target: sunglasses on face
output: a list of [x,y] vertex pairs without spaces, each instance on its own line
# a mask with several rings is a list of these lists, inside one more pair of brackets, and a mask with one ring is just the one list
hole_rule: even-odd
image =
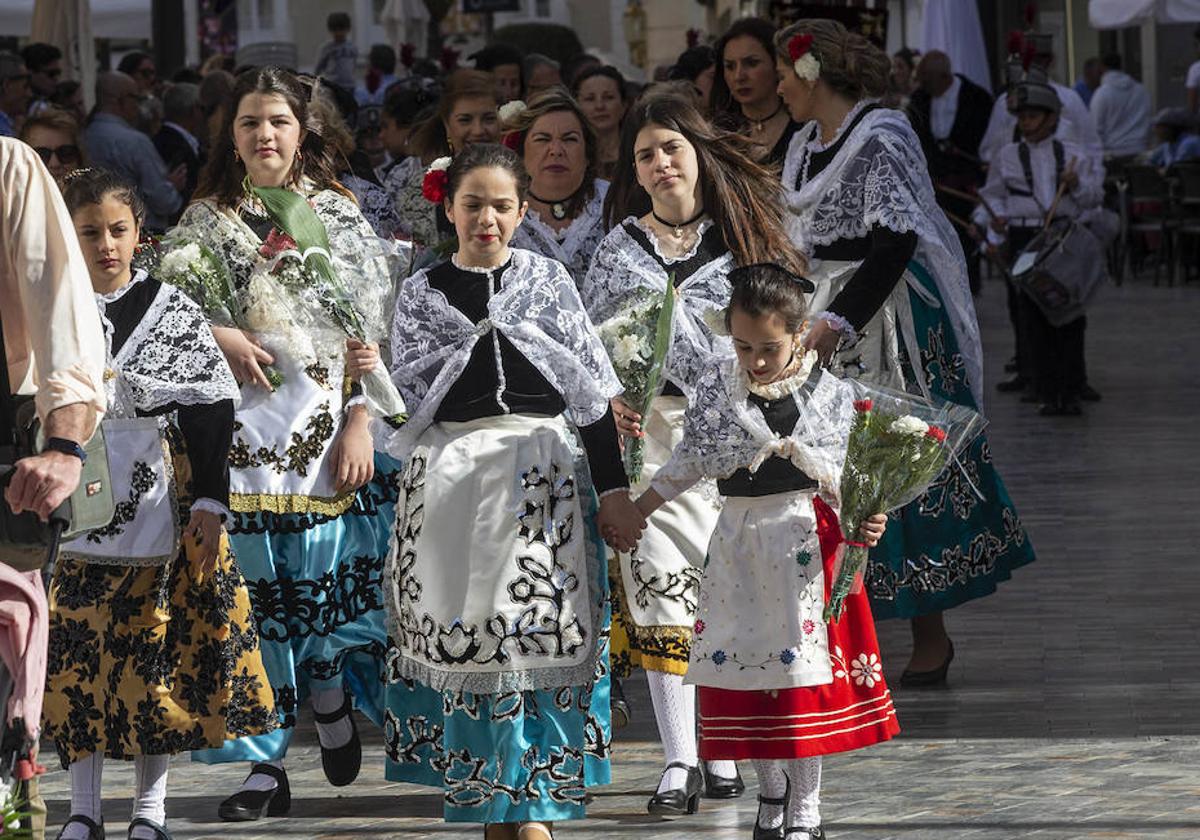
[[77,163],[80,157],[79,147],[70,143],[53,148],[47,147],[35,147],[34,149],[45,164],[49,164],[53,156],[57,156],[61,163],[69,165]]

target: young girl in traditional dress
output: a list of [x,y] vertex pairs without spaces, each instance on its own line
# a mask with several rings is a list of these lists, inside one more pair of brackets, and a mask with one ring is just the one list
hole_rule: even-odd
[[609,709],[591,695],[604,636],[607,589],[602,549],[592,528],[593,486],[600,499],[596,523],[617,548],[630,549],[644,524],[629,498],[610,401],[620,386],[567,270],[558,262],[507,244],[525,214],[528,177],[515,153],[499,145],[474,145],[457,155],[446,174],[444,211],[455,227],[460,248],[451,259],[406,279],[398,296],[392,339],[393,377],[412,415],[388,444],[392,454],[406,459],[388,576],[389,633],[386,747],[388,779],[442,787],[447,821],[486,823],[485,837],[546,840],[552,821],[583,818],[585,785],[595,776],[596,736]]
[[135,761],[136,791],[129,837],[145,840],[167,839],[165,805],[168,756],[188,750],[219,746],[228,738],[270,732],[277,724],[248,594],[223,528],[229,497],[228,457],[239,390],[199,308],[180,292],[130,267],[145,210],[134,185],[106,171],[93,169],[72,174],[64,192],[88,266],[108,345],[106,438],[115,487],[123,489],[113,522],[65,545],[50,590],[51,621],[44,725],[71,777],[71,814],[59,837],[65,840],[93,840],[104,837],[101,780],[104,757]]
[[[822,621],[840,535],[836,514],[839,478],[854,410],[851,389],[816,365],[816,354],[804,350],[800,342],[807,326],[805,296],[800,280],[773,263],[737,268],[729,274],[733,292],[723,318],[737,356],[708,367],[700,376],[685,416],[682,440],[636,504],[646,517],[704,477],[715,478],[725,502],[710,542],[700,590],[687,681],[699,686],[700,754],[703,759],[752,759],[758,777],[760,804],[754,838],[824,837],[818,809],[822,755],[864,747],[891,738],[898,730],[889,691],[885,685],[868,600],[863,590],[848,597],[844,614],[837,623]],[[860,531],[862,541],[873,546],[885,530],[886,518],[877,514]]]
[[[580,290],[591,317],[597,324],[619,315],[646,296],[660,297],[670,283],[677,292],[672,343],[664,365],[664,384],[644,417],[620,399],[613,404],[622,435],[643,438],[646,479],[663,463],[679,440],[684,412],[699,373],[714,359],[732,354],[726,337],[713,335],[703,313],[725,306],[729,298],[728,272],[736,265],[775,259],[798,271],[802,262],[784,232],[782,196],[776,176],[754,160],[754,148],[747,138],[714,129],[690,101],[677,94],[656,94],[640,100],[627,115],[620,162],[606,201],[605,214],[610,230],[597,251]],[[697,758],[694,687],[684,685],[700,570],[718,512],[717,493],[711,486],[682,493],[656,513],[637,552],[620,555],[613,563],[613,673],[621,678],[638,665],[646,670],[666,767],[647,810],[668,818],[695,811],[699,794],[720,800],[739,796],[745,787],[733,762],[716,762],[702,771]]]

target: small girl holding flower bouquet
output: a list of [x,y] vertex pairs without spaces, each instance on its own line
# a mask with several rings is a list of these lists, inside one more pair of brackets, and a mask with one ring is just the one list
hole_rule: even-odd
[[[892,738],[899,730],[884,677],[867,596],[861,587],[846,596],[840,621],[823,621],[841,535],[837,512],[842,469],[855,411],[854,389],[821,369],[799,343],[808,323],[804,291],[812,287],[778,265],[762,263],[733,269],[728,276],[733,290],[724,318],[737,355],[702,372],[685,416],[683,438],[636,504],[645,518],[703,478],[716,478],[725,501],[712,537],[700,588],[687,680],[699,687],[700,757],[705,761],[751,759],[758,777],[760,804],[754,838],[824,837],[818,809],[822,754],[858,749]],[[886,516],[868,516],[858,530],[856,542],[872,547],[884,533]]]

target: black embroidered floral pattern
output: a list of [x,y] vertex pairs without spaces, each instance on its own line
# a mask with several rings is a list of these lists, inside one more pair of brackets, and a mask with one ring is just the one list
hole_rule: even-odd
[[99,544],[104,540],[124,533],[124,526],[134,521],[142,499],[153,487],[157,478],[157,473],[146,462],[136,461],[133,468],[131,486],[127,500],[116,504],[113,517],[108,525],[88,532],[86,536],[87,541]]
[[229,461],[231,468],[244,469],[270,466],[278,475],[291,471],[306,477],[312,462],[321,456],[334,433],[336,424],[330,409],[330,404],[327,400],[319,406],[316,413],[310,416],[306,424],[307,435],[299,432],[292,432],[291,442],[281,455],[276,446],[262,446],[252,452],[244,438],[235,435],[243,428],[241,423],[234,423],[235,439],[231,447]]

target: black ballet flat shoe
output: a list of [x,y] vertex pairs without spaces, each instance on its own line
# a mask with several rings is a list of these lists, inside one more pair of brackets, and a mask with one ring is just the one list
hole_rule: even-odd
[[900,686],[904,688],[919,688],[930,687],[945,684],[947,680],[948,670],[954,658],[955,653],[952,640],[950,641],[947,656],[941,665],[930,671],[917,672],[906,670],[902,673],[900,680]]
[[254,764],[250,775],[257,773],[273,777],[277,782],[276,788],[266,791],[255,791],[249,790],[239,791],[222,802],[218,809],[218,815],[222,820],[234,822],[255,821],[264,815],[270,817],[285,816],[289,813],[291,804],[290,789],[286,773],[283,769],[264,764]]
[[673,768],[685,769],[687,773],[685,788],[678,788],[656,793],[649,800],[647,810],[649,814],[661,816],[666,819],[672,819],[687,815],[695,814],[699,808],[699,802],[704,783],[703,774],[698,766],[690,766],[680,762],[672,762],[665,768],[664,773]]
[[148,828],[155,833],[155,840],[173,840],[165,826],[143,817],[133,818],[128,827],[127,838],[133,838],[133,832],[135,828],[142,827]]
[[631,719],[631,711],[620,681],[615,676],[611,678],[610,699],[611,725],[614,730],[624,729],[628,725]]
[[1029,381],[1023,377],[1018,375],[1010,378],[1011,379],[1001,381],[996,384],[996,390],[1001,393],[1016,393],[1024,390],[1029,386]]
[[318,723],[328,724],[336,722],[345,717],[349,717],[352,729],[351,739],[342,746],[332,749],[321,748],[322,764],[325,775],[330,784],[336,787],[346,786],[355,781],[361,769],[362,755],[361,743],[352,712],[351,696],[347,692],[342,706],[335,712],[326,714],[314,713],[314,720]]
[[1102,394],[1089,385],[1084,385],[1080,390],[1079,395],[1079,399],[1088,402],[1098,402],[1102,400]]
[[105,831],[103,821],[98,824],[90,818],[86,816],[78,814],[74,814],[69,816],[56,836],[56,840],[62,838],[63,833],[68,826],[73,823],[81,824],[88,829],[88,840],[105,840]]
[[782,798],[769,798],[758,794],[757,798],[759,805],[755,820],[752,840],[785,840],[785,830],[783,824],[775,828],[766,828],[761,826],[761,813],[763,805],[771,805],[786,809],[787,803],[790,796],[790,778],[786,783],[785,793]]
[[745,784],[739,772],[735,770],[735,777],[727,778],[712,774],[706,766],[704,773],[705,778],[704,799],[725,800],[739,797],[745,792]]
[[801,837],[812,838],[815,840],[826,840],[826,835],[822,826],[810,827],[812,828],[797,827],[789,828],[783,835],[784,839],[795,837]]

